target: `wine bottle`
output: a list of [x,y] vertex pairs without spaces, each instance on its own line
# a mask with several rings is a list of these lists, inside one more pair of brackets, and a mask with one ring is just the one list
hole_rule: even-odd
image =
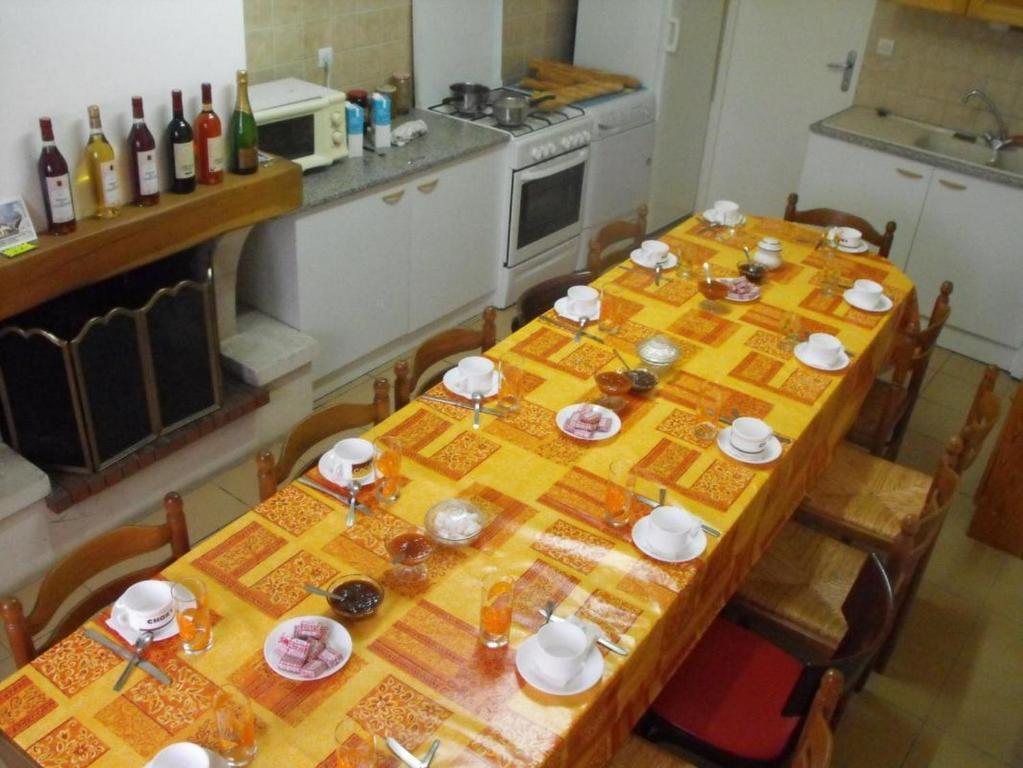
[[103,132],[98,104],[88,107],[90,134],[85,150],[96,203],[96,217],[102,220],[119,216],[121,203],[118,173],[114,151]]
[[196,171],[197,179],[200,184],[213,185],[221,183],[223,179],[224,155],[221,120],[212,109],[211,83],[201,83],[202,99],[202,110],[195,120],[194,142],[197,165]]
[[134,205],[146,207],[157,204],[159,200],[159,181],[157,157],[155,141],[144,120],[142,97],[134,96],[132,100],[133,124],[128,136],[128,146],[130,155]]
[[42,116],[39,120],[43,144],[38,163],[38,169],[47,220],[47,227],[50,234],[61,235],[73,232],[76,226],[75,213],[67,162],[55,145],[51,119]]
[[172,90],[172,104],[173,116],[168,126],[169,152],[169,164],[172,174],[171,192],[181,194],[193,192],[195,188],[195,155],[193,141],[193,130],[183,116],[182,94],[180,90]]
[[233,143],[233,157],[232,168],[235,173],[242,174],[248,174],[255,173],[258,168],[258,145],[256,123],[249,102],[247,87],[247,70],[238,70],[237,75],[237,88],[236,105],[232,116],[231,127],[231,136]]

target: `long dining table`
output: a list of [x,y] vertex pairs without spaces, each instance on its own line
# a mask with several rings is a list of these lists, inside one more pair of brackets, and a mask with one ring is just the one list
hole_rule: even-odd
[[[620,288],[621,327],[612,335],[592,325],[577,343],[573,327],[550,312],[499,342],[488,354],[497,361],[513,352],[526,368],[520,410],[500,417],[485,414],[476,430],[469,410],[417,398],[364,435],[400,437],[404,451],[400,499],[345,528],[345,504],[294,482],[199,544],[162,574],[169,580],[198,576],[207,583],[215,622],[213,647],[201,656],[185,656],[174,638],[152,645],[146,657],[171,676],[169,687],[137,671],[121,693],[111,690],[124,662],[79,630],[0,683],[0,724],[12,765],[74,768],[142,765],[165,745],[183,740],[218,749],[212,702],[220,686],[233,683],[251,698],[256,717],[258,754],[254,765],[323,768],[334,766],[334,734],[339,723],[394,737],[420,755],[435,737],[442,742],[434,766],[582,768],[604,765],[788,519],[847,431],[883,363],[905,310],[916,306],[912,284],[895,266],[876,256],[826,252],[817,229],[751,215],[745,225],[729,232],[690,218],[662,238],[683,261],[733,278],[743,250],[767,235],[782,240],[784,264],[770,273],[757,302],[707,305],[693,281],[671,268],[662,279],[628,261],[595,280],[595,288]],[[353,656],[339,672],[315,682],[293,682],[275,674],[263,658],[264,639],[280,621],[297,615],[329,615],[325,601],[302,588],[348,573],[370,574],[385,583],[386,596],[376,616],[347,625],[355,642]],[[629,528],[610,527],[602,517],[610,461],[627,458],[639,477],[639,492],[655,498],[660,490],[721,532],[696,560],[672,565],[649,558],[633,545]],[[515,670],[516,649],[543,621],[538,611],[550,600],[560,616],[587,619],[629,652],[624,657],[605,652],[601,681],[581,694],[559,698],[531,688]],[[681,359],[649,395],[627,395],[619,435],[592,443],[564,435],[554,421],[559,408],[599,398],[593,375],[619,367],[615,349],[634,361],[636,343],[661,333],[678,345]],[[422,583],[394,579],[385,543],[399,532],[420,528],[430,505],[457,496],[482,509],[487,525],[471,547],[437,549]],[[721,395],[724,415],[757,415],[790,440],[777,461],[755,467],[731,459],[699,429],[698,405],[709,381]],[[492,651],[478,643],[480,575],[487,566],[516,578],[510,646]],[[835,333],[852,355],[848,369],[832,373],[811,369],[794,358],[790,334]],[[887,313],[858,311],[843,300],[841,286],[861,277],[881,282],[895,306]],[[100,615],[89,625],[117,639]],[[636,518],[650,510],[636,501]]]

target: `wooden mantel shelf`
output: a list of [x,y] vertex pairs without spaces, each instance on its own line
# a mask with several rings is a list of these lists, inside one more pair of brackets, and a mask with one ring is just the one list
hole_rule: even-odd
[[125,206],[117,218],[111,220],[79,219],[75,233],[59,237],[42,235],[37,249],[10,260],[0,259],[0,319],[7,318],[67,292],[143,265],[211,239],[227,232],[298,209],[302,201],[302,175],[300,166],[286,160],[278,159],[253,175],[243,176],[225,173],[223,183],[215,186],[198,186],[195,192],[185,195],[162,193],[158,205],[147,208]]

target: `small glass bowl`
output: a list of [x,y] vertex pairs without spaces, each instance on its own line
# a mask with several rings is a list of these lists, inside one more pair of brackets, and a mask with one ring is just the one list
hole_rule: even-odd
[[[325,599],[332,613],[338,618],[344,620],[360,620],[371,616],[377,612],[384,599],[385,594],[383,586],[370,576],[362,574],[349,574],[336,578],[328,587],[328,591],[332,593],[355,584],[360,583],[366,585],[360,590],[363,594],[351,598],[350,604],[344,605],[338,600],[330,598]],[[375,593],[375,597],[369,596]]]
[[606,395],[611,396],[621,396],[627,393],[631,389],[632,383],[628,376],[624,372],[610,371],[598,372],[594,377],[599,390]]
[[646,393],[651,391],[657,386],[659,379],[655,372],[642,368],[629,370],[626,374],[631,379],[631,391],[640,394]]
[[673,366],[680,356],[681,352],[680,348],[664,335],[659,334],[641,341],[636,346],[636,352],[647,368],[657,371],[661,371],[669,369]]
[[451,547],[461,547],[469,545],[481,534],[486,522],[483,513],[474,505],[462,499],[447,499],[434,504],[426,513],[424,524],[427,534],[439,544]]
[[752,283],[759,286],[763,281],[766,275],[766,267],[758,263],[754,262],[743,261],[739,263],[737,268],[739,273]]

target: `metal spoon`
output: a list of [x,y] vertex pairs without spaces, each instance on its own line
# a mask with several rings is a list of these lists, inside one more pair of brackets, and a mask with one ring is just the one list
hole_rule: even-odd
[[482,405],[483,395],[481,392],[472,392],[473,410],[473,417],[472,428],[477,431],[480,427],[480,418]]
[[327,590],[325,590],[310,584],[304,584],[303,587],[306,592],[328,598],[330,600],[339,600],[338,596]]
[[589,321],[589,317],[584,316],[579,319],[579,326],[577,330],[574,339],[575,344],[580,342],[587,323]]
[[354,526],[356,522],[356,510],[358,503],[357,496],[362,487],[362,483],[359,479],[352,478],[349,485],[349,490],[350,494],[349,501],[349,507],[346,520],[346,527],[350,528]]
[[433,741],[428,751],[421,762],[422,762],[423,768],[429,768],[440,747],[440,740],[438,739]]
[[114,685],[114,691],[120,691],[124,686],[129,678],[132,671],[141,660],[141,657],[147,647],[152,641],[154,637],[154,632],[147,630],[141,630],[134,644],[134,652],[132,656],[128,661],[126,667]]
[[625,367],[627,371],[632,370],[630,365],[616,348],[612,346],[612,350],[614,353]]
[[659,286],[661,282],[662,271],[664,266],[667,264],[667,258],[665,257],[655,265],[655,286]]

